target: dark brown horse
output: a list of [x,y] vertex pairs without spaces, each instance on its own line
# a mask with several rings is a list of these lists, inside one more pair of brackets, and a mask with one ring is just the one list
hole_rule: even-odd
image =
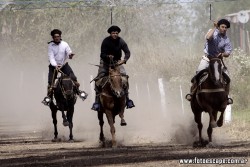
[[102,90],[100,94],[101,109],[98,112],[98,116],[100,128],[100,138],[99,136],[100,141],[104,143],[105,145],[105,138],[103,132],[103,125],[104,123],[103,118],[103,114],[105,113],[109,124],[110,126],[110,131],[112,135],[112,147],[117,147],[115,135],[115,125],[114,127],[115,119],[115,115],[119,115],[121,119],[121,126],[125,126],[126,124],[125,120],[124,119],[124,112],[126,104],[125,88],[122,80],[122,76],[120,72],[119,65],[121,65],[122,64],[117,64],[112,67],[109,67],[109,74],[107,79],[103,86]]
[[[62,113],[63,123],[64,126],[69,126],[70,133],[69,137],[69,141],[73,141],[73,132],[72,134],[73,126],[73,122],[74,106],[76,102],[76,98],[77,99],[75,91],[74,92],[75,87],[74,83],[70,77],[62,73],[61,77],[58,80],[56,84],[56,86],[54,90],[54,95],[56,102],[56,106],[53,101],[50,103],[50,107],[52,114],[53,121],[54,127],[54,139],[51,141],[55,141],[60,140],[56,137],[58,136],[57,125],[57,119],[56,114],[57,116],[57,112],[59,109]],[[65,112],[66,110],[66,114],[65,116]]]
[[[195,122],[197,123],[199,132],[199,140],[198,142],[194,142],[194,146],[205,146],[210,142],[212,142],[212,136],[213,128],[217,127],[221,127],[223,124],[223,115],[227,105],[228,94],[225,90],[225,82],[223,78],[222,71],[222,60],[218,58],[214,58],[210,59],[208,70],[206,71],[206,75],[203,75],[203,76],[198,84],[198,88],[191,101],[191,106],[194,116]],[[204,111],[208,113],[210,118],[209,125],[207,131],[209,141],[207,141],[203,140],[202,135],[202,131],[203,125],[201,119],[203,110]],[[217,121],[217,116],[219,110],[221,113],[219,118]]]

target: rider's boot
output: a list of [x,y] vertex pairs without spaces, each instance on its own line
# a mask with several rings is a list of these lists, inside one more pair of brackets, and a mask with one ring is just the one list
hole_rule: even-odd
[[128,94],[130,93],[126,92],[126,108],[129,109],[135,107],[134,103],[130,98],[129,100],[129,95]]
[[85,91],[82,91],[78,88],[80,87],[80,83],[77,81],[73,81],[75,85],[75,91],[78,96],[84,101],[86,99],[88,95]]
[[229,97],[230,83],[227,83],[225,87],[225,90],[228,96],[227,103],[227,105],[233,104],[233,99]]
[[43,99],[42,103],[47,106],[49,106],[52,100],[51,97],[52,97],[53,89],[50,84],[49,86],[48,84],[47,91],[47,96]]
[[100,107],[101,109],[100,104],[101,106],[100,101],[100,97],[99,92],[96,91],[96,93],[95,102],[93,104],[91,109],[95,111],[100,111]]

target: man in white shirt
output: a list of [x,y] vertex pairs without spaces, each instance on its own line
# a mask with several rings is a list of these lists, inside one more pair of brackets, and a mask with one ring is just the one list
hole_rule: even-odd
[[[73,71],[66,60],[68,59],[72,59],[74,55],[67,42],[63,41],[62,42],[61,36],[62,32],[58,29],[55,29],[51,31],[51,35],[53,40],[50,43],[49,41],[48,52],[48,56],[50,64],[49,66],[48,81],[48,89],[47,96],[49,96],[51,94],[54,82],[55,78],[56,80],[57,72],[55,69],[60,69],[60,70],[71,78],[74,82],[76,87],[77,87],[77,92],[75,93],[79,93],[79,89],[78,89],[80,85],[77,81],[77,77],[75,75]],[[56,76],[53,78],[54,75]],[[54,72],[54,70],[55,72],[55,75]]]

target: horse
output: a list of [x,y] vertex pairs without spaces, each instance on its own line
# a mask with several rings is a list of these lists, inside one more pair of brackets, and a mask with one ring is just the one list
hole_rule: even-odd
[[[196,92],[191,100],[191,108],[194,115],[194,119],[197,124],[198,129],[199,133],[199,141],[194,142],[194,147],[203,147],[207,145],[212,142],[212,136],[213,128],[217,127],[221,127],[223,124],[223,118],[224,112],[227,106],[228,93],[225,89],[226,79],[225,79],[222,66],[223,60],[219,58],[211,58],[209,62],[209,66],[201,76],[198,85]],[[203,140],[202,135],[202,131],[203,125],[201,120],[202,112],[204,111],[208,113],[210,118],[209,125],[207,131],[209,141]],[[219,119],[217,120],[218,111],[222,112],[221,113]]]
[[[57,120],[57,112],[59,109],[62,113],[63,123],[64,126],[69,126],[70,133],[69,136],[69,141],[73,142],[73,135],[72,131],[73,127],[73,122],[74,106],[76,102],[77,98],[75,90],[76,87],[70,76],[69,76],[65,74],[61,71],[59,69],[59,72],[61,72],[61,77],[59,77],[56,83],[54,91],[54,96],[56,101],[56,105],[52,100],[49,105],[52,115],[53,122],[54,126],[54,139],[51,141],[60,141],[60,139],[58,139]],[[52,93],[51,98],[52,99],[53,98],[53,94]],[[66,110],[66,114],[65,116],[65,112]]]
[[120,125],[123,126],[127,126],[126,122],[124,118],[124,112],[126,104],[126,97],[125,93],[126,85],[123,81],[122,75],[120,72],[119,66],[122,64],[115,64],[114,66],[110,66],[109,69],[109,74],[106,78],[104,85],[102,86],[102,90],[100,94],[100,99],[101,107],[99,111],[98,112],[98,116],[100,128],[100,134],[99,139],[105,146],[105,138],[103,132],[103,127],[104,123],[103,118],[104,112],[106,115],[107,119],[110,126],[110,131],[112,135],[112,147],[117,147],[117,145],[115,135],[115,125],[114,127],[115,120],[115,116],[119,114],[121,121]]

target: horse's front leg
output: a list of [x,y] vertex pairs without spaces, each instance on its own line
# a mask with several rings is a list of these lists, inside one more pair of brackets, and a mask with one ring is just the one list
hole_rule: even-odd
[[213,127],[211,128],[216,128],[217,126],[216,120],[217,118],[217,111],[215,115],[214,112],[212,109],[209,109],[208,114],[209,112],[210,121],[209,126]]
[[126,101],[125,100],[125,97],[121,99],[120,103],[121,105],[120,104],[121,108],[121,111],[119,113],[119,117],[121,118],[121,122],[120,125],[122,126],[126,126],[127,124],[124,118],[124,112],[126,103],[125,105]]
[[116,139],[115,134],[114,119],[113,118],[112,111],[110,110],[106,110],[106,116],[108,120],[108,122],[110,126],[110,131],[112,135],[112,147],[117,147]]
[[225,108],[223,111],[222,110],[219,118],[217,122],[218,127],[221,127],[223,124],[223,120]]
[[100,128],[100,132],[99,139],[104,145],[105,143],[104,144],[105,140],[105,139],[103,131],[104,120],[103,119],[103,111],[98,111],[98,116]]
[[203,125],[201,121],[201,117],[202,113],[201,111],[198,111],[194,112],[195,123],[196,121],[197,125],[199,133],[199,140],[198,142],[194,142],[193,145],[195,147],[202,147],[207,146],[205,145],[209,142],[203,140],[202,135],[202,131]]
[[64,111],[65,111],[64,107],[62,107],[62,112],[61,110],[63,121],[63,125],[65,126],[69,126],[69,123],[66,116]]
[[73,138],[73,121],[74,107],[73,107],[67,111],[67,118],[69,125],[70,134],[69,135],[69,141],[74,141]]
[[53,141],[57,141],[58,132],[57,127],[57,119],[56,115],[57,113],[57,109],[55,105],[51,103],[50,106],[52,116],[54,128],[54,139],[51,140]]
[[[208,127],[207,132],[209,140],[209,142],[212,142],[212,136],[213,128],[211,123],[210,123]],[[212,114],[213,117],[210,116],[210,122],[212,122],[212,120],[213,118],[215,122],[217,119],[217,111],[213,111]],[[216,126],[217,128],[217,125]]]

